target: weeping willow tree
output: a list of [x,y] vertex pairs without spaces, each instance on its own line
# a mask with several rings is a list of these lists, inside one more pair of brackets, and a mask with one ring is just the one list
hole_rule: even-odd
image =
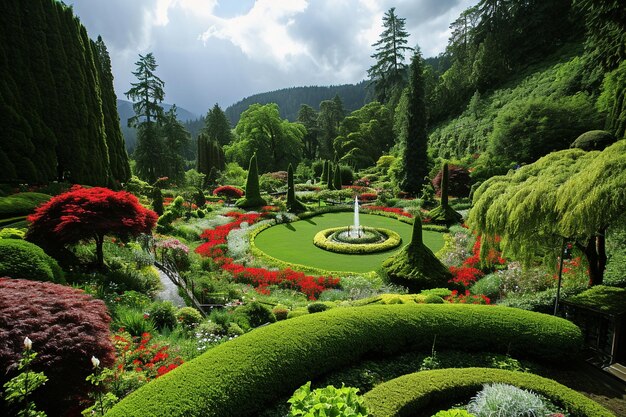
[[479,233],[488,236],[500,235],[503,250],[509,255],[528,262],[537,254],[537,248],[558,248],[564,239],[574,243],[584,254],[589,266],[590,285],[602,284],[606,262],[605,235],[608,228],[624,218],[626,207],[626,141],[622,140],[601,151],[586,152],[579,149],[571,149],[552,153],[529,165],[503,176],[492,177],[479,187],[474,195],[474,204],[467,221],[468,225]]

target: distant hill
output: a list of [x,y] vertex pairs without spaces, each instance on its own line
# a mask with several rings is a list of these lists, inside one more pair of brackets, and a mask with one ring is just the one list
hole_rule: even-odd
[[[131,152],[134,150],[136,142],[136,129],[127,127],[127,120],[135,115],[132,106],[133,103],[125,100],[117,99],[117,107],[119,115],[121,128],[125,140],[127,152]],[[202,117],[195,114],[183,108],[177,106],[177,110],[178,120],[184,123],[193,121]],[[173,106],[170,104],[162,103],[163,110],[167,112]]]
[[275,103],[279,105],[281,117],[295,122],[299,110],[302,104],[307,104],[319,111],[320,101],[329,100],[338,94],[343,102],[344,108],[348,113],[362,107],[366,101],[366,80],[356,84],[350,84],[334,86],[323,86],[293,87],[254,95],[246,98],[226,108],[225,113],[233,127],[238,123],[241,113],[247,109],[251,104],[262,104]]

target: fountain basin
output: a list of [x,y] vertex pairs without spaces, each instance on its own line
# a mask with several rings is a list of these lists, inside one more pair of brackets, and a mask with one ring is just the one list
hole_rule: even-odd
[[314,237],[314,244],[318,247],[325,250],[337,253],[350,254],[364,254],[380,252],[390,250],[397,247],[402,243],[402,239],[399,234],[389,229],[365,227],[360,227],[360,236],[353,231],[351,227],[338,227],[321,230]]

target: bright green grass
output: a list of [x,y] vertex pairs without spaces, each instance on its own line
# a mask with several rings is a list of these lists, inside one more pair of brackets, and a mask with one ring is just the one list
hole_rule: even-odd
[[[329,252],[319,248],[313,244],[313,239],[316,233],[326,228],[345,226],[353,224],[353,212],[331,213],[321,215],[305,220],[270,227],[257,235],[254,242],[258,249],[275,258],[286,262],[304,265],[331,271],[369,272],[378,269],[383,261],[411,241],[412,226],[394,219],[376,215],[360,214],[360,224],[365,226],[386,228],[396,231],[402,238],[402,244],[397,248],[389,251],[371,254],[341,254]],[[423,241],[433,252],[437,252],[443,245],[443,238],[441,233],[429,231],[423,231]]]

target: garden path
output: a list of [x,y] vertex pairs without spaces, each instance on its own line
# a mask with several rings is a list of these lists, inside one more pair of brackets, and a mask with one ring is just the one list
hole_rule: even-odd
[[178,286],[160,269],[158,269],[160,280],[163,286],[163,290],[158,293],[155,298],[160,301],[169,301],[173,303],[176,307],[185,307],[186,305],[184,299],[179,295],[178,290]]

